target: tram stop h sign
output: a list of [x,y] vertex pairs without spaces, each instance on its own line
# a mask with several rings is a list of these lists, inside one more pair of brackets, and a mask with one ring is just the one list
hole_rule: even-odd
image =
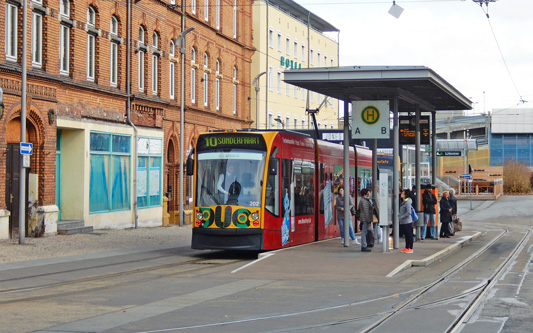
[[390,137],[390,125],[389,114],[390,110],[389,105],[389,101],[382,101],[352,101],[352,115],[351,119],[352,139],[382,139]]

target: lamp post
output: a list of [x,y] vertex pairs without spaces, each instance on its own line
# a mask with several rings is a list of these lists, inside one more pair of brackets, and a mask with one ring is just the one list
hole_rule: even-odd
[[183,200],[183,169],[184,159],[183,155],[184,147],[184,141],[185,137],[184,132],[184,104],[185,100],[184,95],[185,91],[184,86],[184,73],[185,67],[184,65],[186,48],[185,50],[185,35],[195,29],[194,26],[186,29],[179,35],[177,39],[177,43],[179,47],[179,51],[181,55],[181,69],[180,73],[181,77],[180,100],[180,167],[179,190],[179,226],[183,226],[184,219]]
[[285,123],[278,117],[279,118],[275,118],[274,121],[278,122],[280,125],[281,123],[282,129],[285,129]]
[[260,90],[259,83],[259,79],[262,75],[266,74],[266,72],[262,72],[255,77],[252,83],[252,85],[255,85],[256,99],[256,129],[259,129],[259,103],[258,94]]

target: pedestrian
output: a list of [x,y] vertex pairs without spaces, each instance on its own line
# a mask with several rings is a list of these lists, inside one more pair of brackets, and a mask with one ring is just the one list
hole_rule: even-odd
[[[342,244],[344,244],[344,218],[345,204],[344,189],[342,185],[338,188],[338,195],[337,195],[335,204],[337,220],[340,228],[341,238]],[[351,218],[351,214],[350,212],[349,231],[349,236],[353,242],[354,245],[358,245],[360,243],[356,239]],[[352,199],[348,196],[349,200],[348,209],[352,209],[353,205]]]
[[401,194],[401,201],[399,213],[399,220],[400,230],[403,230],[405,241],[405,248],[400,252],[409,254],[413,253],[413,242],[414,244],[413,235],[413,224],[411,212],[412,206],[412,200],[410,197],[411,194],[409,189],[405,189]]
[[[371,252],[370,247],[374,246],[373,242],[374,240],[374,234],[372,226],[373,220],[374,205],[370,197],[370,191],[366,188],[361,190],[361,198],[359,202],[358,208],[360,212],[361,241],[361,251],[366,252]],[[371,243],[368,242],[369,239]]]
[[421,228],[421,239],[425,239],[427,232],[426,228],[429,222],[430,228],[429,226],[430,235],[430,239],[437,240],[437,228],[435,224],[436,215],[436,211],[435,206],[437,203],[437,199],[435,195],[432,191],[432,184],[427,184],[423,194],[422,193],[422,198],[424,218],[424,222]]
[[453,188],[451,188],[447,191],[449,191],[449,197],[448,199],[452,207],[452,215],[454,218],[456,214],[457,216],[457,200],[455,196],[454,197],[455,191]]
[[441,225],[440,234],[440,238],[450,238],[449,225],[452,221],[452,213],[453,209],[451,204],[449,200],[449,191],[444,191],[439,204],[440,208],[440,217]]

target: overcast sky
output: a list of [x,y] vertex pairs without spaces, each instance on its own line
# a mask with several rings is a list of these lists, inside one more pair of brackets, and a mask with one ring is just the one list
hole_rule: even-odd
[[[488,4],[489,20],[485,14],[487,8],[469,0],[397,0],[396,4],[405,9],[398,19],[387,13],[394,1],[374,0],[294,0],[299,4],[326,20],[340,30],[340,66],[362,66],[366,65],[389,66],[428,66],[473,102],[474,112],[479,113],[496,108],[522,107],[533,108],[533,0],[499,0]],[[528,101],[521,104],[520,100]]]

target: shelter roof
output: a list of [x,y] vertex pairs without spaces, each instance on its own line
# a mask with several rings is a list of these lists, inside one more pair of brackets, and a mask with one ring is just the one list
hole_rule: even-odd
[[332,97],[346,101],[359,100],[392,100],[398,95],[399,111],[415,111],[418,105],[422,111],[455,110],[467,110],[471,109],[472,102],[430,68],[423,66],[344,66],[346,67],[293,69],[284,72],[284,82]]

